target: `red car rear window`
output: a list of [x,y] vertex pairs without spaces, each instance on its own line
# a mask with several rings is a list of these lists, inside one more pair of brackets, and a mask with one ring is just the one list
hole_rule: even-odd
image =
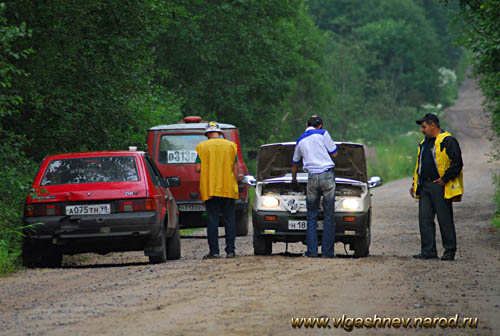
[[136,161],[134,156],[100,156],[98,157],[91,157],[64,159],[52,160],[48,165],[41,183],[42,186],[52,185],[109,182],[139,181],[139,176]]

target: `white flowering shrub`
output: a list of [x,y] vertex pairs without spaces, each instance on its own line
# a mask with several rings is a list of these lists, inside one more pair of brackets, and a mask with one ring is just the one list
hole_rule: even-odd
[[457,77],[455,71],[444,67],[439,67],[438,71],[440,75],[440,85],[441,87],[449,84],[454,83],[457,81]]

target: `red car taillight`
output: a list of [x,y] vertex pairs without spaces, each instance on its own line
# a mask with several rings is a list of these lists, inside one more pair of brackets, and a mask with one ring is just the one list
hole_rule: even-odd
[[61,215],[61,205],[59,204],[26,204],[24,210],[24,214],[26,217],[39,216],[52,216]]
[[120,212],[146,211],[152,211],[156,209],[155,203],[153,199],[139,199],[137,200],[131,200],[121,201],[119,202],[119,206]]
[[29,217],[34,216],[34,206],[31,204],[25,204],[24,209],[24,215],[25,217]]

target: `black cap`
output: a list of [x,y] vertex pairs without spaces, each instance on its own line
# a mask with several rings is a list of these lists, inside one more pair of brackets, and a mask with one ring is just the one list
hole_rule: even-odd
[[431,122],[439,124],[439,120],[437,116],[435,114],[431,113],[426,113],[424,117],[418,120],[416,120],[416,122],[419,126],[420,125],[425,121],[428,125],[430,123],[427,121],[433,121]]
[[308,127],[309,126],[316,127],[322,124],[324,124],[323,123],[322,119],[318,116],[316,115],[312,115],[307,122]]

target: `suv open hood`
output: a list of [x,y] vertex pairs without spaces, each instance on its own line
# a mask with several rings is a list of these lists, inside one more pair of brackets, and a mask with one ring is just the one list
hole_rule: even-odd
[[[259,149],[257,161],[257,180],[262,181],[267,179],[279,177],[291,172],[292,160],[296,142],[282,143],[263,145]],[[334,159],[335,163],[334,170],[336,177],[358,180],[367,183],[367,178],[366,165],[364,149],[361,144],[336,142],[338,149],[338,156]],[[298,172],[303,172],[302,161],[298,165]]]

